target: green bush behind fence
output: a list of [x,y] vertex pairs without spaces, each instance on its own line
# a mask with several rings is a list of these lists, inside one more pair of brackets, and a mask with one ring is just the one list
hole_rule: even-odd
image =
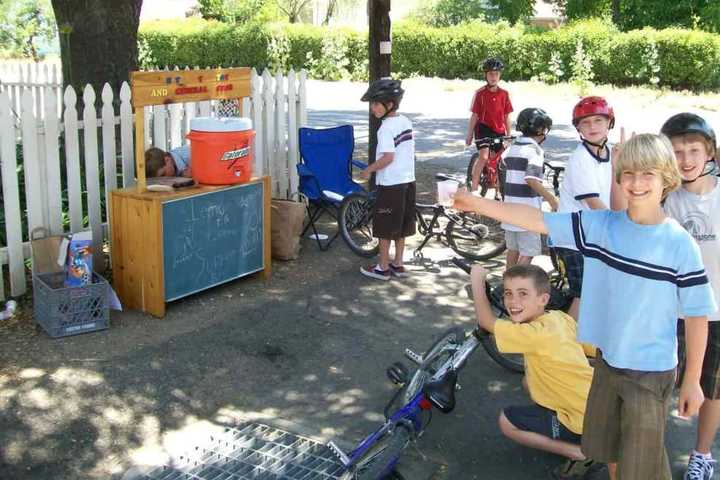
[[[720,86],[720,35],[688,29],[647,29],[622,32],[597,19],[568,25],[557,29],[542,31],[521,26],[477,22],[446,28],[434,28],[410,22],[393,24],[393,72],[402,77],[415,75],[449,78],[482,78],[481,63],[486,56],[495,55],[506,60],[505,80],[551,79],[558,81],[570,80],[579,42],[591,62],[594,82],[621,85],[654,85],[707,91]],[[170,65],[210,67],[215,66],[252,66],[258,68],[307,69],[313,77],[331,79],[349,78],[362,79],[367,75],[367,33],[349,29],[275,24],[234,26],[217,22],[195,19],[182,21],[159,21],[142,24],[139,34],[141,64],[145,67]]]

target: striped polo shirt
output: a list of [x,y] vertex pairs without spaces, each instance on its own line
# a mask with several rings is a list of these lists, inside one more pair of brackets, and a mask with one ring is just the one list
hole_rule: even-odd
[[[527,179],[534,179],[543,182],[544,152],[534,139],[527,137],[519,137],[508,149],[503,152],[502,160],[505,167],[506,175],[504,186],[504,201],[510,203],[518,203],[540,209],[542,205],[542,198],[527,184]],[[509,231],[524,231],[523,229],[503,222],[502,228]]]
[[544,213],[544,222],[553,243],[574,244],[584,258],[583,293],[579,315],[578,341],[595,345],[603,352],[603,357],[612,367],[644,371],[669,371],[677,366],[677,315],[686,317],[710,315],[718,309],[704,269],[699,248],[687,231],[675,219],[667,218],[658,225],[637,224],[629,218],[626,211],[585,210],[572,213]]

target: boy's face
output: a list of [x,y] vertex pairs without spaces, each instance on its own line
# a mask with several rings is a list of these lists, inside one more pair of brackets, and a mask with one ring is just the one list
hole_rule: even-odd
[[682,136],[670,138],[676,158],[678,167],[684,180],[695,180],[703,173],[706,162],[711,160],[712,156],[707,152],[707,148],[705,142],[698,140],[689,140]]
[[608,118],[602,115],[591,115],[581,119],[578,123],[578,130],[584,139],[594,143],[602,143],[607,137],[609,130],[609,126],[610,122]]
[[488,85],[492,87],[497,85],[498,84],[501,77],[501,72],[496,70],[492,70],[485,72],[485,77]]
[[628,202],[628,207],[655,207],[660,205],[664,188],[662,176],[658,170],[640,170],[636,171],[628,170],[621,171],[620,182],[621,190]]
[[387,110],[384,104],[380,102],[374,101],[373,100],[370,104],[370,108],[372,113],[375,117],[379,119],[383,117],[387,112]]
[[531,321],[544,313],[547,304],[549,300],[549,294],[545,293],[539,293],[532,279],[521,277],[511,277],[504,280],[504,305],[509,314],[511,321],[515,323],[522,323]]
[[171,155],[167,154],[165,156],[165,162],[164,166],[160,168],[157,172],[156,177],[166,177],[175,176],[176,172],[174,160],[172,159]]

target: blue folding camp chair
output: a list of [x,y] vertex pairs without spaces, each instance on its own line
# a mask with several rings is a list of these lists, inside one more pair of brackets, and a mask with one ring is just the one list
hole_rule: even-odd
[[352,164],[363,169],[368,165],[352,159],[354,147],[354,132],[351,124],[337,127],[324,129],[299,128],[299,149],[301,160],[297,165],[299,177],[299,191],[308,201],[307,207],[309,220],[302,235],[311,227],[320,250],[327,250],[340,233],[339,228],[333,236],[323,243],[320,238],[315,224],[325,212],[338,221],[339,209],[344,197],[351,193],[364,190],[362,186],[352,180]]

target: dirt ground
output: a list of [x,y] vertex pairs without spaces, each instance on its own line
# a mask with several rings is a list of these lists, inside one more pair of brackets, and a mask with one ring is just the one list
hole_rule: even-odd
[[[273,263],[273,277],[265,283],[256,274],[170,304],[165,318],[160,320],[133,311],[113,312],[109,330],[54,340],[34,327],[30,314],[31,298],[23,299],[19,316],[0,324],[0,479],[120,479],[129,466],[163,464],[223,427],[248,420],[276,425],[323,440],[333,438],[356,443],[382,420],[382,409],[394,389],[383,375],[388,364],[401,359],[405,346],[423,351],[440,332],[453,325],[472,328],[472,307],[464,291],[467,276],[449,263],[453,252],[435,240],[424,250],[425,256],[408,261],[411,278],[381,283],[362,277],[357,270],[364,263],[338,240],[328,252],[320,252],[312,240],[304,238],[300,260]],[[541,479],[561,459],[517,446],[501,437],[495,423],[501,406],[528,402],[517,375],[506,372],[479,349],[461,374],[457,410],[447,417],[437,413],[425,436],[417,444],[422,453],[410,452],[402,467],[409,479]],[[420,199],[433,199],[435,172],[462,171],[468,155],[461,147],[472,83],[431,84],[421,89],[419,80],[410,79],[405,108],[415,123],[418,152],[417,173]],[[308,86],[310,124],[318,126],[350,123],[356,126],[357,158],[364,158],[367,116],[358,101],[363,85],[314,82]],[[563,109],[574,100],[573,93],[554,88],[556,128],[547,144],[549,157],[564,159],[576,138]],[[668,423],[668,445],[676,479],[680,477],[694,438],[694,424],[672,415]],[[647,100],[632,102],[633,94],[624,92],[618,110],[627,111],[628,125],[640,131],[644,119],[652,123],[674,107]],[[532,87],[518,86],[516,110],[532,101]],[[497,271],[502,262],[492,260],[485,265]],[[663,109],[648,120],[647,108]]]

